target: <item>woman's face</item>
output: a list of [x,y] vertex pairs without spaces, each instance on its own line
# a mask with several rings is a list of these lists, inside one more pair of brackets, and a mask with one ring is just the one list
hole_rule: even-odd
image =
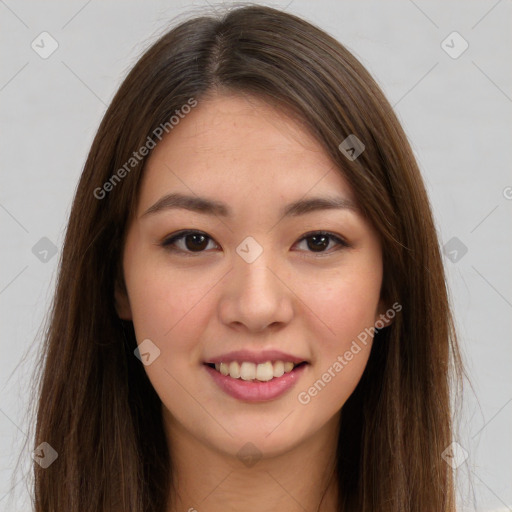
[[[164,422],[169,431],[184,432],[198,442],[223,453],[234,455],[249,441],[265,456],[286,452],[337,423],[339,411],[356,386],[365,368],[373,339],[367,334],[386,307],[379,301],[382,278],[382,258],[378,236],[358,210],[352,190],[317,141],[294,122],[257,99],[238,96],[219,96],[199,103],[151,152],[142,182],[137,210],[128,230],[123,259],[127,296],[116,293],[119,316],[132,320],[148,376],[163,404]],[[326,201],[338,201],[338,207],[326,208]],[[305,362],[290,371],[291,363]]]

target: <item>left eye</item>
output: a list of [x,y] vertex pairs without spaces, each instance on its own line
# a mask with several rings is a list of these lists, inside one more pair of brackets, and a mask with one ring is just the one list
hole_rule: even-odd
[[[208,247],[210,241],[218,247],[211,237],[199,231],[183,231],[166,239],[160,244],[165,248],[171,251],[191,254],[204,252]],[[300,239],[298,243],[306,242],[307,252],[321,253],[325,253],[334,246],[338,246],[338,250],[343,247],[348,247],[349,245],[339,237],[331,233],[322,231],[307,234]]]
[[[208,240],[213,241],[209,236],[201,232],[195,231],[186,231],[177,234],[163,241],[162,245],[166,248],[172,251],[191,252],[203,252],[208,245]],[[177,247],[179,242],[182,247]]]
[[332,248],[331,242],[334,242],[334,246],[338,246],[338,250],[343,247],[348,247],[347,243],[339,237],[331,233],[321,231],[323,232],[318,232],[310,233],[301,238],[299,243],[305,241],[308,248],[312,250],[310,252],[323,253],[327,252],[327,248]]

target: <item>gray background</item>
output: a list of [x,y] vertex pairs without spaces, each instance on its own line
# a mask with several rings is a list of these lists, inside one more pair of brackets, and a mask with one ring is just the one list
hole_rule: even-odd
[[[410,139],[427,184],[442,245],[449,243],[445,263],[464,356],[472,387],[467,384],[457,441],[468,453],[468,458],[458,467],[460,510],[512,511],[512,351],[511,347],[512,311],[510,214],[512,210],[511,139],[512,86],[511,81],[511,1],[315,1],[288,0],[266,4],[300,15],[324,29],[349,48],[376,78],[396,111]],[[28,415],[30,377],[40,339],[40,329],[53,292],[59,255],[72,198],[88,150],[101,118],[118,85],[144,48],[169,27],[171,21],[208,6],[204,2],[76,1],[48,2],[0,0],[2,64],[0,70],[1,131],[0,154],[2,167],[0,197],[1,246],[0,307],[1,314],[0,401],[0,510],[30,510],[22,471],[12,474],[19,455],[24,469],[30,464],[31,444],[23,445],[34,428]],[[455,59],[448,55],[441,43],[455,30],[470,44],[467,50]],[[59,43],[56,51],[44,60],[30,45],[45,30]],[[456,53],[463,47],[452,36],[447,42]],[[50,242],[58,253],[52,255]]]

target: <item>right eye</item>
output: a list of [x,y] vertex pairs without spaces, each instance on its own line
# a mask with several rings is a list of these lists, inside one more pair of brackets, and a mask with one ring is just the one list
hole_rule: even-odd
[[197,253],[204,252],[208,245],[209,241],[210,241],[217,245],[209,236],[202,232],[193,230],[186,230],[175,234],[165,239],[161,244],[161,246],[170,251],[189,255],[193,253]]

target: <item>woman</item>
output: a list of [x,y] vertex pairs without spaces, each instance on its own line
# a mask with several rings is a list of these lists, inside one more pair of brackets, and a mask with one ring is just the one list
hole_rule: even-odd
[[116,94],[99,128],[85,165],[70,215],[42,367],[35,446],[40,453],[56,452],[50,464],[35,463],[35,511],[65,510],[82,511],[275,510],[447,512],[455,510],[452,471],[441,455],[452,441],[449,382],[452,370],[459,379],[461,366],[449,308],[438,242],[424,185],[407,139],[387,100],[363,66],[337,41],[300,18],[268,7],[245,6],[218,18],[198,16],[169,31],[141,57]]

